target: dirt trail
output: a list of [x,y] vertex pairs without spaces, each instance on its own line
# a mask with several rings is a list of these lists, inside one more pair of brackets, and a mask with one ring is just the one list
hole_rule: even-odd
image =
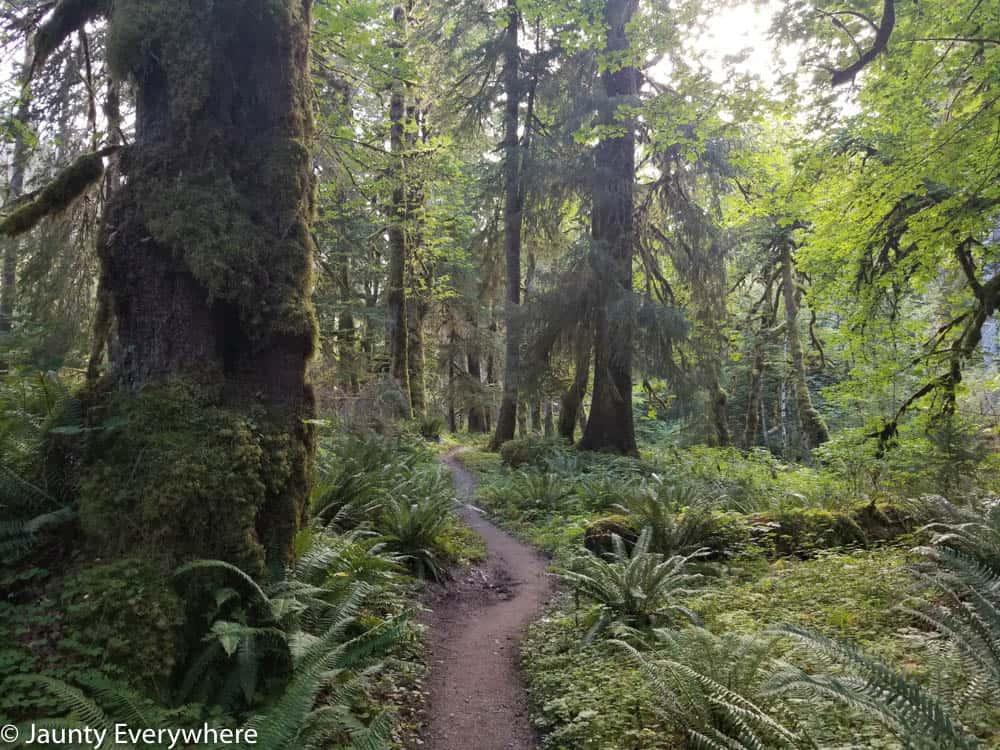
[[424,620],[430,626],[427,726],[423,734],[423,747],[433,750],[530,750],[536,747],[536,736],[530,721],[527,698],[518,669],[519,641],[525,627],[539,612],[553,591],[543,557],[487,521],[482,514],[469,505],[475,486],[475,478],[459,464],[453,451],[442,459],[452,472],[461,505],[460,515],[468,525],[485,539],[490,554],[487,560],[431,596],[432,613]]

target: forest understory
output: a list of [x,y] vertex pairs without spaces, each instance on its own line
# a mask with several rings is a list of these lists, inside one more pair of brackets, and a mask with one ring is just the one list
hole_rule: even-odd
[[975,0],[0,0],[0,747],[316,750],[752,750],[868,748],[942,750],[1000,746],[1000,9]]

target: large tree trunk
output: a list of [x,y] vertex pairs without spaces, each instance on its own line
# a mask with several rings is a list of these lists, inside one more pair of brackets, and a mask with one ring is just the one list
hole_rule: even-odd
[[[403,80],[402,65],[405,46],[406,10],[399,5],[393,9],[393,19],[397,29],[398,39],[393,43],[396,71],[390,95],[390,150],[393,156],[391,178],[394,183],[389,214],[389,245],[387,303],[390,374],[397,381],[409,400],[410,391],[409,374],[410,356],[409,352],[410,328],[407,315],[412,305],[407,305],[406,284],[407,245],[406,238],[407,192],[405,182],[405,86]],[[412,417],[413,407],[411,400],[408,405]]]
[[828,429],[822,417],[813,405],[808,385],[805,361],[798,330],[798,316],[800,295],[794,272],[794,263],[791,250],[791,243],[785,242],[782,247],[782,260],[783,296],[785,307],[786,337],[792,364],[792,374],[802,458],[809,460],[813,448],[829,440]]
[[[610,450],[625,454],[637,453],[632,404],[632,327],[627,300],[632,288],[632,265],[634,249],[633,211],[635,180],[635,122],[627,117],[623,120],[617,113],[620,105],[633,103],[639,92],[640,75],[635,67],[626,65],[602,74],[606,97],[600,117],[601,124],[624,131],[619,135],[602,137],[596,148],[592,214],[592,236],[599,256],[596,276],[598,285],[594,349],[595,375],[591,412],[580,446],[584,450]],[[638,0],[608,0],[604,8],[608,30],[605,52],[612,60],[628,54],[629,42],[626,28],[638,6]]]
[[305,370],[315,348],[316,322],[310,298],[314,248],[309,227],[313,210],[309,57],[310,0],[248,0],[213,3],[190,0],[154,3],[120,0],[113,5],[108,30],[111,63],[119,75],[132,77],[136,98],[135,138],[122,161],[123,185],[108,206],[98,247],[121,343],[107,376],[86,394],[87,420],[96,429],[82,458],[79,485],[81,526],[102,555],[140,552],[173,562],[201,557],[222,558],[259,574],[266,560],[277,567],[287,561],[306,508],[314,447],[314,397]]
[[492,446],[495,450],[505,442],[513,438],[518,420],[518,382],[520,375],[520,336],[518,314],[520,304],[521,270],[522,195],[520,182],[521,162],[519,151],[519,112],[521,97],[521,86],[519,70],[520,54],[518,37],[520,17],[515,0],[507,0],[508,21],[504,41],[504,61],[503,80],[506,99],[504,121],[504,153],[506,293],[506,354],[502,398]]
[[589,380],[591,345],[582,335],[577,345],[574,379],[567,391],[561,398],[561,402],[558,426],[558,434],[569,442],[573,442],[576,427]]

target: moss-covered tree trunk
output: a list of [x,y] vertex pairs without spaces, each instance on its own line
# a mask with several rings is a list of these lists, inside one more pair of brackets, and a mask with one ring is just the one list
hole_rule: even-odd
[[598,256],[594,351],[595,373],[591,412],[579,447],[586,450],[611,450],[624,454],[636,454],[632,397],[632,327],[626,299],[632,288],[632,265],[634,250],[635,124],[627,116],[623,121],[619,107],[634,103],[639,91],[640,74],[636,68],[620,62],[628,57],[629,43],[627,27],[638,7],[638,0],[608,0],[605,6],[605,19],[608,29],[605,53],[612,65],[602,76],[606,100],[602,103],[600,121],[615,133],[602,138],[596,147],[592,213],[592,235]]
[[798,329],[798,316],[801,296],[795,277],[791,243],[784,241],[781,251],[783,298],[785,307],[786,337],[792,365],[792,374],[802,458],[808,459],[812,449],[829,440],[829,434],[825,421],[813,405],[809,389],[804,355]]
[[748,397],[743,438],[743,447],[749,451],[757,444],[758,432],[761,426],[764,375],[767,367],[767,352],[768,334],[774,323],[774,306],[772,300],[773,291],[772,286],[773,282],[769,279],[766,284],[764,294],[757,307],[761,309],[759,329],[755,336],[752,352],[750,377],[748,389]]
[[574,435],[589,381],[591,346],[590,342],[582,336],[577,345],[574,378],[573,382],[561,398],[558,426],[558,434],[572,444]]
[[504,140],[502,146],[504,154],[504,223],[506,278],[506,351],[501,402],[492,447],[496,449],[514,437],[515,429],[521,422],[518,413],[518,383],[520,376],[520,328],[518,316],[521,294],[521,253],[522,225],[521,156],[519,152],[519,129],[521,94],[519,34],[520,16],[515,0],[507,0],[508,19],[504,40],[504,58],[503,81],[506,99],[504,118]]
[[86,419],[93,429],[80,461],[79,498],[83,530],[102,555],[139,551],[174,562],[199,557],[224,558],[258,574],[266,562],[285,563],[305,512],[313,451],[314,401],[305,368],[314,351],[317,324],[310,300],[314,249],[309,226],[313,210],[309,60],[310,0],[116,0],[109,13],[108,57],[116,73],[133,81],[136,100],[135,140],[122,157],[123,185],[108,205],[98,248],[120,342],[107,375],[85,395]]

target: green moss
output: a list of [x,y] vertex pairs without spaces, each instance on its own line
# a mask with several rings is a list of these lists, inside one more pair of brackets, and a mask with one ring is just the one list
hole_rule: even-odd
[[97,153],[90,153],[80,157],[56,177],[32,200],[18,208],[0,223],[0,234],[14,237],[31,230],[44,218],[59,214],[67,209],[91,187],[104,176],[104,164],[102,156]]
[[[247,74],[234,49],[248,48],[264,23],[275,39],[285,28],[292,43],[277,52],[289,57],[274,64],[296,65],[292,61],[306,46],[300,4],[286,0],[219,0],[215,3],[169,0],[116,0],[109,28],[108,54],[111,67],[119,77],[130,77],[153,88],[165,85],[169,110],[163,127],[171,131],[170,161],[159,158],[153,147],[131,166],[130,179],[148,232],[158,245],[175,255],[204,289],[209,300],[220,299],[237,304],[246,335],[255,349],[264,349],[275,336],[301,341],[308,356],[315,352],[317,324],[311,301],[314,244],[307,224],[313,213],[313,176],[310,150],[311,120],[308,92],[293,90],[285,124],[262,123],[263,135],[243,132],[227,135],[234,128],[230,113],[218,108],[214,96],[235,77]],[[180,169],[163,169],[166,163],[183,163]],[[151,83],[162,76],[163,84]]]
[[59,600],[64,617],[65,632],[84,647],[98,647],[96,652],[101,654],[101,667],[117,667],[129,678],[162,686],[166,685],[179,658],[180,636],[184,619],[182,603],[173,590],[169,580],[153,562],[130,558],[107,563],[94,563],[68,575],[63,582]]
[[773,546],[775,554],[779,556],[809,554],[815,550],[851,546],[867,546],[869,540],[861,528],[850,514],[813,508],[790,508],[753,519],[757,533]]
[[54,8],[46,21],[39,28],[34,39],[34,58],[32,66],[36,71],[61,44],[72,34],[82,28],[89,21],[107,13],[111,0],[62,0]]
[[611,515],[594,520],[587,528],[584,537],[584,546],[593,553],[598,554],[610,552],[613,548],[612,536],[617,534],[630,548],[638,538],[639,531],[636,527],[635,519],[625,515]]
[[101,555],[123,555],[140,549],[145,554],[163,558],[168,565],[195,558],[225,559],[253,573],[261,572],[266,548],[283,563],[283,550],[289,550],[302,514],[296,498],[305,497],[308,474],[308,441],[297,439],[296,428],[285,415],[226,407],[217,387],[176,381],[112,399],[90,437],[79,483],[80,524],[92,545]]

